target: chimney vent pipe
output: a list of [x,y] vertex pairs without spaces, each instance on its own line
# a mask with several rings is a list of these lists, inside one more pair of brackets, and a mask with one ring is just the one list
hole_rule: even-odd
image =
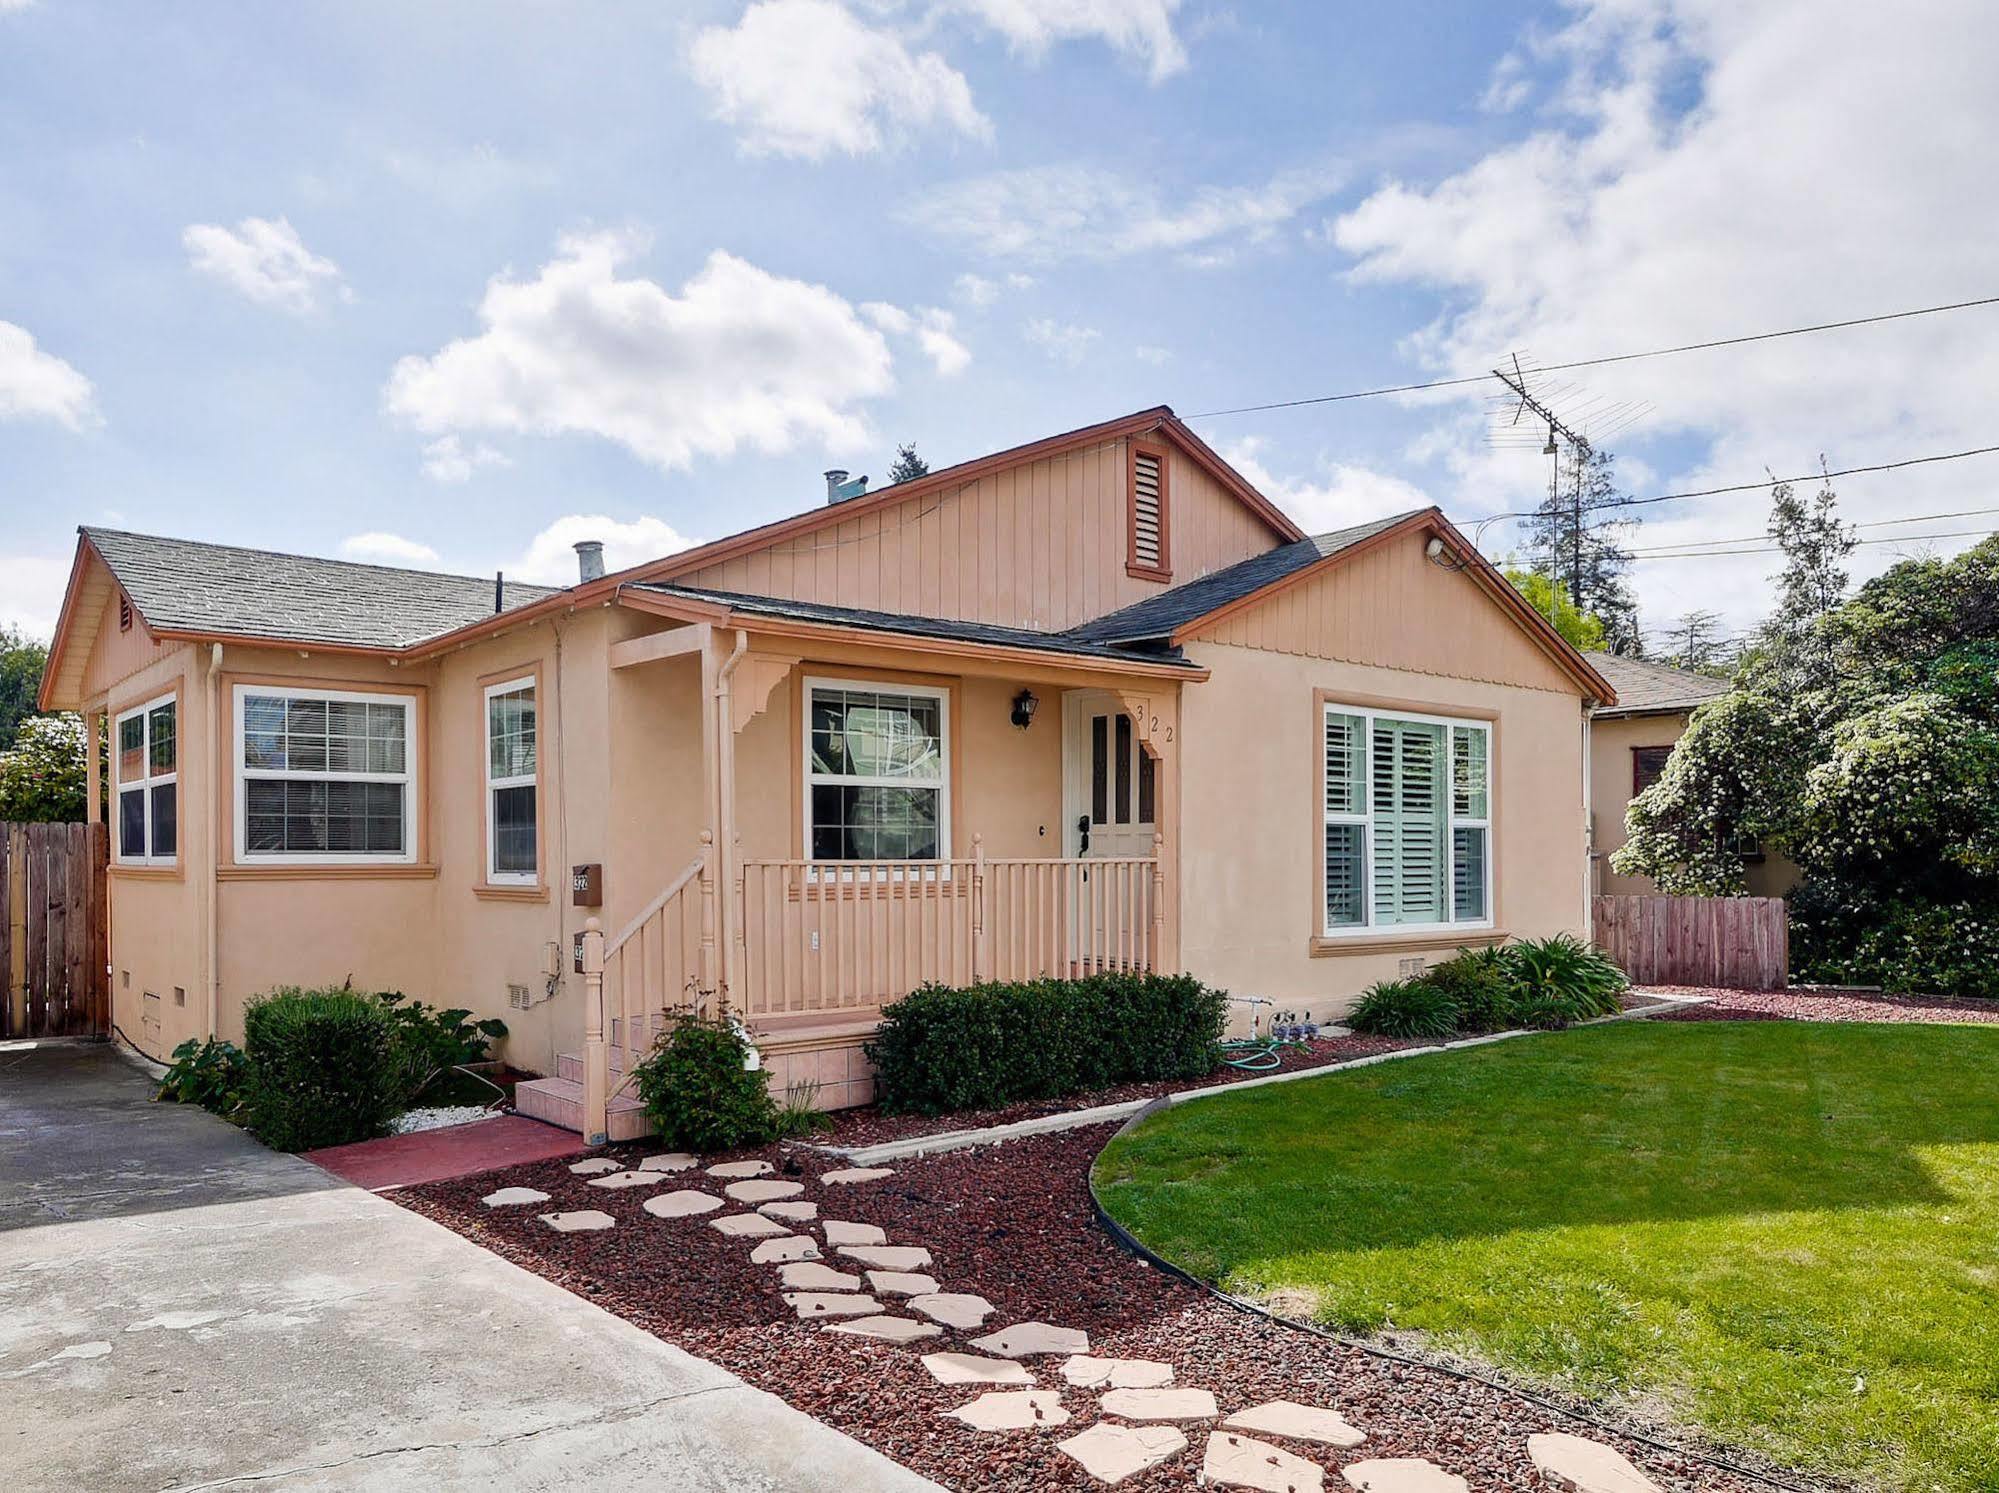
[[585,584],[603,577],[605,573],[605,566],[602,542],[597,540],[578,541],[573,547],[578,557],[579,581]]

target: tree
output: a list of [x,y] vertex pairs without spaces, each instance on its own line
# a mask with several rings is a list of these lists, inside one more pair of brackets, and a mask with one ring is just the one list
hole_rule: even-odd
[[1790,482],[1773,482],[1769,534],[1785,555],[1776,604],[1761,632],[1760,644],[1780,678],[1791,687],[1806,688],[1823,679],[1832,666],[1833,640],[1824,623],[1844,599],[1850,577],[1844,565],[1856,546],[1855,532],[1839,520],[1836,494],[1827,477],[1811,501],[1798,496]]
[[0,743],[13,743],[21,720],[36,711],[36,701],[47,659],[47,647],[12,627],[0,627]]
[[903,443],[898,446],[896,457],[888,472],[888,482],[892,485],[911,481],[926,475],[931,471],[929,465],[917,452],[913,443]]
[[1636,604],[1626,580],[1633,558],[1617,541],[1625,522],[1612,516],[1625,496],[1616,484],[1613,455],[1578,441],[1572,444],[1552,490],[1526,525],[1532,570],[1556,584],[1576,611],[1599,619],[1610,651],[1631,656],[1643,656]]
[[1584,651],[1603,651],[1606,647],[1605,632],[1601,621],[1592,615],[1579,611],[1549,577],[1508,565],[1504,572],[1509,582],[1557,631],[1572,646]]
[[1669,659],[1676,667],[1701,673],[1722,674],[1727,673],[1727,657],[1718,613],[1708,610],[1697,610],[1683,615],[1677,624],[1665,633]]
[[12,749],[0,753],[0,821],[31,822],[76,822],[85,818],[86,792],[85,737],[81,717],[67,714],[33,715],[21,722]]

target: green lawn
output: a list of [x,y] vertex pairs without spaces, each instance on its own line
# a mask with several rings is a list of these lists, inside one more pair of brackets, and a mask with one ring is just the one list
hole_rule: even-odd
[[1418,1058],[1176,1107],[1111,1145],[1096,1167],[1106,1208],[1158,1253],[1240,1295],[1296,1291],[1321,1323],[1360,1334],[1392,1326],[1540,1382],[1627,1402],[1804,1470],[1923,1490],[1999,1489],[1999,1027],[1776,1023],[1620,1023]]

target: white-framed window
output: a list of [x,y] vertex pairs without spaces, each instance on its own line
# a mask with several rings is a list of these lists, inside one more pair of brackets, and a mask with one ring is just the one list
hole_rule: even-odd
[[119,714],[114,721],[115,787],[118,862],[139,866],[173,866],[177,857],[177,702],[173,696],[164,696]]
[[810,677],[803,682],[807,721],[804,736],[804,840],[807,858],[817,861],[935,860],[949,855],[949,696],[945,689]]
[[1328,938],[1385,929],[1417,931],[1488,927],[1492,924],[1491,783],[1491,723],[1326,703],[1323,709],[1323,932]]
[[485,724],[486,880],[495,885],[534,885],[539,880],[536,679],[531,675],[486,686],[484,692]]
[[408,695],[239,684],[234,690],[235,846],[238,862],[254,864],[385,864],[414,862],[416,853],[413,808],[417,783],[414,744],[414,700]]

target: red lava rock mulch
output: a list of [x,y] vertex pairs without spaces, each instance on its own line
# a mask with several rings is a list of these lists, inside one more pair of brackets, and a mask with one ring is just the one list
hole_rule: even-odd
[[[1393,1362],[1243,1313],[1121,1251],[1095,1223],[1086,1178],[1112,1127],[1096,1126],[899,1164],[890,1178],[851,1187],[807,1187],[825,1216],[880,1224],[894,1243],[928,1246],[942,1290],[981,1293],[998,1308],[984,1331],[1027,1319],[1086,1329],[1093,1354],[1171,1360],[1180,1385],[1214,1390],[1224,1415],[1277,1397],[1333,1406],[1369,1436],[1350,1453],[1284,1440],[1285,1449],[1331,1468],[1370,1457],[1423,1456],[1469,1479],[1474,1490],[1541,1488],[1525,1450],[1529,1433],[1557,1429],[1612,1442],[1671,1493],[1747,1493],[1759,1484],[1560,1416],[1516,1394]],[[906,1348],[829,1333],[796,1319],[780,1298],[778,1268],[749,1264],[752,1241],[725,1238],[698,1220],[655,1221],[639,1205],[653,1189],[594,1189],[553,1161],[392,1193],[395,1199],[675,1344],[720,1365],[919,1472],[966,1493],[1100,1487],[1054,1445],[1098,1419],[1095,1393],[1064,1386],[1057,1356],[1027,1360],[1040,1387],[1060,1389],[1072,1420],[1055,1431],[980,1433],[943,1416],[982,1391],[935,1384],[918,1359],[921,1351],[964,1348],[969,1332]],[[1119,1485],[1121,1491],[1194,1488],[1209,1426],[1187,1425],[1187,1451]],[[537,1212],[590,1207],[615,1215],[615,1228],[560,1236],[535,1219]],[[808,1183],[838,1161],[803,1147],[764,1151],[783,1174]],[[507,1184],[534,1187],[552,1195],[547,1205],[488,1211],[478,1198]],[[676,1184],[716,1190],[715,1179],[682,1177]],[[635,1161],[647,1148],[620,1147],[611,1154]]]
[[1058,1099],[1025,1101],[986,1110],[964,1111],[938,1116],[890,1115],[871,1105],[831,1112],[832,1126],[819,1135],[817,1144],[850,1149],[919,1136],[993,1127],[1100,1106],[1235,1083],[1283,1072],[1301,1071],[1424,1044],[1414,1041],[1358,1035],[1316,1039],[1280,1048],[1281,1064],[1265,1070],[1246,1070],[1225,1065],[1202,1079],[1127,1083]]
[[1793,990],[1762,992],[1696,987],[1648,987],[1648,992],[1677,996],[1693,995],[1711,997],[1710,1001],[1663,1014],[1656,1019],[1678,1021],[1792,1020],[1911,1023],[1999,1023],[1999,1003],[1938,997],[1893,995],[1859,990]]
[[580,1155],[586,1148],[580,1135],[530,1118],[507,1115],[463,1124],[302,1152],[303,1157],[353,1184],[373,1190],[437,1181],[517,1163]]

